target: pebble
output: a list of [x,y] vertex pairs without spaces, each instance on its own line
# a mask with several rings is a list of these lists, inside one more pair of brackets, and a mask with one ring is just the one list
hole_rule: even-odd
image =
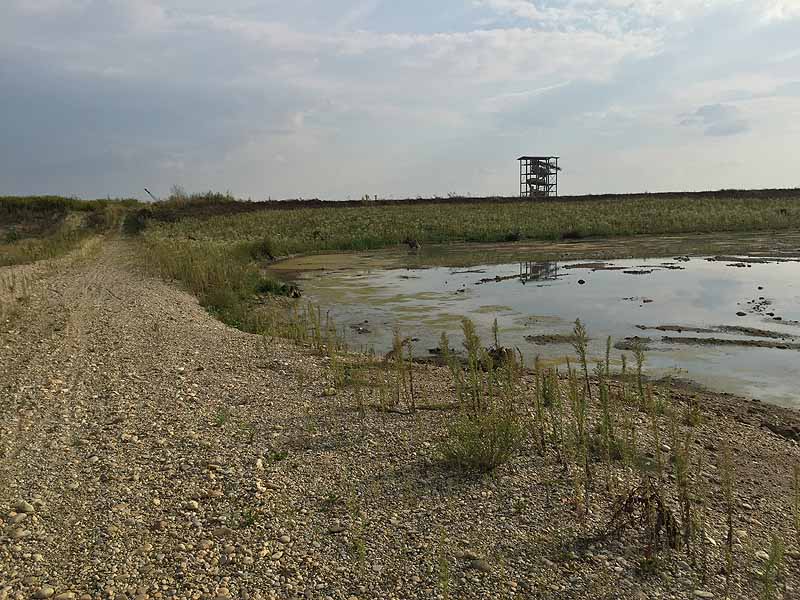
[[336,524],[330,527],[329,526],[328,532],[331,534],[338,534],[344,532],[346,529],[346,527],[340,524]]
[[473,559],[469,565],[471,569],[486,573],[491,573],[491,568],[487,561],[483,559]]
[[228,527],[224,526],[216,527],[212,532],[213,536],[218,538],[233,537],[234,535],[234,531]]
[[292,541],[291,540],[290,536],[286,535],[282,535],[279,539],[279,541],[283,544],[288,544]]
[[14,508],[16,512],[29,514],[35,512],[34,506],[26,501],[24,500],[20,500],[15,504]]
[[46,599],[52,597],[56,591],[51,586],[45,585],[35,591],[33,595],[34,599]]
[[76,596],[77,595],[73,592],[69,591],[68,592],[64,592],[59,594],[55,596],[54,600],[75,600]]
[[701,590],[694,590],[693,595],[698,598],[714,598],[714,594],[712,592]]
[[766,551],[762,550],[760,550],[755,553],[756,558],[765,561],[769,559],[769,555]]

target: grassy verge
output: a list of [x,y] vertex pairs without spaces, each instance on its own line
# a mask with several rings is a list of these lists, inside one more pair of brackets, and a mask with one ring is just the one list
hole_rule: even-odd
[[51,196],[41,197],[0,197],[0,266],[23,264],[58,257],[76,248],[81,241],[94,234],[116,230],[123,216],[135,202],[104,200],[90,201]]
[[12,243],[0,244],[0,266],[5,266],[30,263],[40,260],[54,258],[62,255],[75,248],[80,241],[85,238],[85,233],[73,230],[59,230],[56,234],[39,238],[31,238]]
[[153,236],[148,236],[141,240],[141,256],[143,265],[163,278],[181,282],[189,292],[196,296],[203,306],[225,323],[251,333],[278,335],[284,325],[287,312],[285,305],[276,311],[276,306],[264,304],[264,296],[286,296],[292,291],[290,286],[266,277],[261,273],[257,263],[269,249],[258,243],[227,244],[219,242],[205,242],[163,239]]

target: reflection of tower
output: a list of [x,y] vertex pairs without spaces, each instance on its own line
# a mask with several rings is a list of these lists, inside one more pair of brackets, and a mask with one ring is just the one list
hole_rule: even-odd
[[561,170],[558,164],[558,156],[523,156],[518,159],[520,166],[520,196],[529,198],[558,196],[557,172]]
[[524,282],[531,281],[556,280],[558,276],[558,262],[547,262],[526,262],[520,263],[520,268],[519,279]]

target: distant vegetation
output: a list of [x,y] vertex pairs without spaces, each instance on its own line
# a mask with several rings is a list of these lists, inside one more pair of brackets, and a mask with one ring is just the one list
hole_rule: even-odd
[[176,186],[168,199],[155,203],[141,203],[134,200],[82,200],[58,197],[0,197],[0,265],[18,264],[57,256],[73,248],[84,237],[102,232],[116,232],[141,238],[143,259],[148,268],[165,277],[181,281],[208,308],[226,322],[247,330],[261,330],[266,326],[246,307],[263,293],[289,294],[291,287],[264,276],[259,264],[279,256],[333,251],[368,250],[400,244],[412,239],[420,244],[456,242],[506,242],[526,240],[551,240],[675,233],[701,233],[800,229],[800,191],[785,190],[744,192],[739,191],[678,195],[607,196],[534,202],[512,199],[456,199],[422,201],[325,203],[308,201],[258,203],[237,201],[231,194],[208,193],[188,195]]
[[[525,240],[553,240],[669,233],[718,232],[796,229],[800,226],[800,193],[797,198],[749,198],[738,194],[733,198],[688,196],[667,199],[647,196],[592,200],[548,202],[519,201],[494,203],[452,202],[417,204],[365,203],[359,206],[257,210],[258,204],[233,202],[209,204],[206,196],[195,197],[193,209],[174,205],[156,206],[149,237],[237,243],[251,243],[268,238],[276,255],[351,250],[368,250],[398,244],[409,238],[421,243],[470,242],[501,242]],[[197,212],[212,213],[211,206],[218,212],[234,213],[204,218],[194,217]]]
[[399,204],[366,202],[339,207],[335,203],[305,208],[301,201],[287,204],[237,202],[231,195],[210,194],[195,195],[175,194],[167,201],[140,208],[136,218],[147,220],[133,227],[141,230],[146,265],[161,275],[181,281],[200,299],[201,303],[227,323],[254,332],[292,330],[293,325],[278,317],[250,309],[254,299],[264,292],[286,294],[290,287],[265,277],[258,265],[278,256],[331,251],[367,250],[400,244],[409,239],[422,243],[471,242],[504,242],[524,240],[551,240],[643,234],[772,230],[800,228],[800,192],[794,199],[782,193],[771,199],[760,192],[749,198],[737,192],[730,198],[711,196],[606,198],[551,202],[510,201],[492,202],[457,201]]
[[0,197],[0,266],[27,263],[58,256],[75,248],[77,244],[88,236],[116,229],[124,214],[138,203],[134,200],[84,200],[52,196],[33,197]]

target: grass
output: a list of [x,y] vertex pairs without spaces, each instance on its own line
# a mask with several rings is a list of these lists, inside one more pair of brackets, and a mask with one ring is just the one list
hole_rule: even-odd
[[200,240],[236,242],[252,242],[269,238],[274,255],[350,250],[366,250],[400,244],[409,237],[423,244],[459,241],[476,242],[505,242],[512,233],[514,239],[551,240],[669,233],[724,232],[797,229],[800,225],[800,202],[790,198],[653,198],[644,196],[622,200],[589,200],[554,202],[512,202],[497,204],[463,203],[363,206],[340,208],[304,208],[257,210],[208,218],[185,218],[175,222],[152,224],[155,235],[184,239],[190,236]]
[[475,413],[462,412],[450,422],[440,447],[443,456],[446,462],[460,469],[479,472],[489,472],[511,459],[520,449],[526,433],[520,418],[498,406],[492,406]]
[[166,279],[179,281],[213,314],[227,324],[252,333],[272,333],[281,332],[287,334],[290,318],[285,312],[259,310],[254,306],[263,294],[284,295],[289,293],[290,287],[280,282],[264,277],[252,259],[252,244],[229,245],[222,243],[179,241],[168,239],[150,238],[140,245],[140,261],[148,269]]
[[0,244],[0,267],[5,266],[32,263],[40,260],[51,259],[63,255],[77,247],[80,242],[86,238],[87,232],[65,228],[52,235],[39,238],[29,238],[5,244]]
[[135,201],[125,200],[101,200],[91,201],[51,196],[38,197],[0,197],[0,267],[34,262],[60,256],[74,249],[89,236],[115,230]]

